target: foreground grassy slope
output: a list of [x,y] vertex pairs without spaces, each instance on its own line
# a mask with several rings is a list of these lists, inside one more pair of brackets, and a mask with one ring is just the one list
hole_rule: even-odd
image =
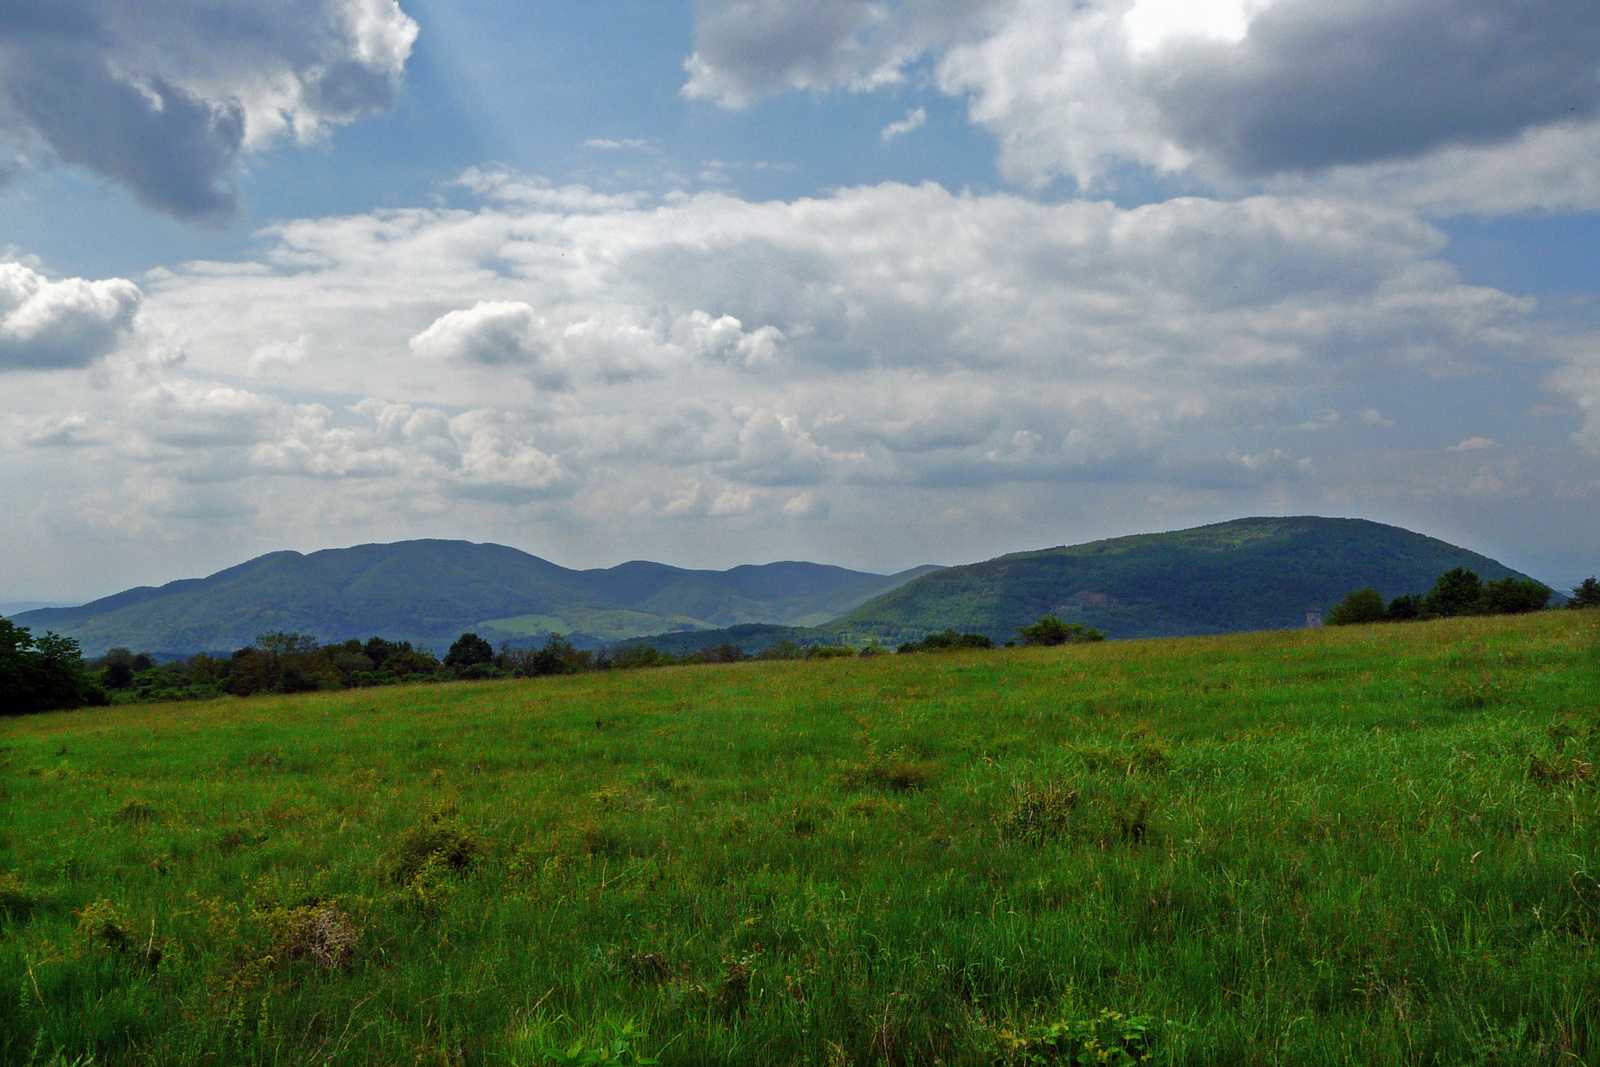
[[59,714],[0,723],[1,1063],[92,1053],[100,1063],[538,1063],[541,1040],[602,1040],[632,1019],[638,1047],[670,1064],[969,1064],[999,1062],[1010,1030],[1112,1010],[1154,1016],[1149,1045],[1155,1063],[1566,1063],[1599,1059],[1600,792],[1591,773],[1600,705],[1600,614],[1554,611],[1531,617],[969,654],[730,666]]

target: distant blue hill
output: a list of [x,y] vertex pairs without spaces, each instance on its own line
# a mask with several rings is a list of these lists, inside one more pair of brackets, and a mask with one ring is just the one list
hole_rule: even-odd
[[321,551],[271,553],[209,576],[132,589],[78,607],[32,610],[14,619],[38,633],[50,630],[78,639],[88,656],[116,647],[166,654],[232,650],[248,644],[260,633],[275,630],[309,633],[323,641],[378,635],[442,650],[464,631],[474,631],[496,643],[539,644],[550,632],[562,632],[581,645],[594,646],[640,635],[752,623],[811,625],[832,619],[879,594],[936,568],[925,567],[887,576],[804,562],[784,562],[719,571],[693,570],[639,561],[606,569],[572,570],[506,546],[439,540],[418,540]]

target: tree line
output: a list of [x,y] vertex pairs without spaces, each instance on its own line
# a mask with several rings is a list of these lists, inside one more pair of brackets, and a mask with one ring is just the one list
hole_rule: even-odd
[[[1474,572],[1463,567],[1457,567],[1441,575],[1426,594],[1403,594],[1387,601],[1377,589],[1368,587],[1351,592],[1328,612],[1324,622],[1330,625],[1344,625],[1425,620],[1473,615],[1521,614],[1546,609],[1554,590],[1538,581],[1508,577],[1495,581],[1485,581]],[[1566,604],[1567,608],[1580,609],[1600,606],[1600,582],[1591,576],[1572,589]]]
[[[441,658],[406,641],[391,641],[377,636],[324,645],[309,634],[269,631],[229,656],[195,655],[180,661],[159,663],[150,655],[116,647],[97,659],[85,661],[76,640],[51,633],[35,639],[27,629],[0,619],[0,715],[115,703],[184,700],[277,693],[286,694],[425,682],[534,677],[602,671],[763,660],[811,660],[887,654],[876,640],[864,646],[808,644],[785,640],[753,655],[733,643],[674,654],[645,645],[597,650],[576,649],[562,634],[551,634],[540,648],[496,648],[476,633],[463,633]],[[1105,639],[1099,631],[1046,616],[1018,632],[1021,644],[1048,646]],[[957,632],[952,628],[897,647],[897,653],[937,652],[996,647],[987,635]]]

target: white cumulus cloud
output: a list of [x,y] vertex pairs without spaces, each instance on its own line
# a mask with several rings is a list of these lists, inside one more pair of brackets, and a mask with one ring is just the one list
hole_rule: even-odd
[[97,281],[75,278],[52,281],[26,264],[0,261],[0,371],[26,369],[41,370],[82,367],[111,352],[131,327],[144,295],[131,281],[116,278]]

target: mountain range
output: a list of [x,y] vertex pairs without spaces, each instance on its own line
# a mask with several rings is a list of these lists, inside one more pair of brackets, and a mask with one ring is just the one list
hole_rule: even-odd
[[494,643],[534,644],[559,631],[584,648],[613,643],[650,644],[674,652],[732,642],[752,653],[784,639],[807,643],[896,643],[950,627],[1004,641],[1045,613],[1095,627],[1116,639],[1303,627],[1309,612],[1329,607],[1353,589],[1371,585],[1388,597],[1426,590],[1441,573],[1461,565],[1488,579],[1525,576],[1481,554],[1400,528],[1363,520],[1308,517],[1242,519],[1174,532],[1144,534],[1008,555],[964,566],[916,568],[888,576],[805,562],[780,562],[713,572],[635,560],[608,569],[570,570],[511,547],[458,541],[418,540],[312,552],[276,552],[203,578],[133,589],[82,606],[33,610],[13,617],[21,625],[74,637],[91,656],[116,647],[166,654],[233,650],[272,630],[304,632],[326,641],[377,635],[442,650],[462,632],[474,631]]
[[307,633],[324,642],[376,635],[442,651],[464,631],[474,631],[497,645],[540,643],[550,632],[562,632],[579,645],[592,647],[639,635],[757,623],[803,626],[833,619],[875,596],[937,568],[921,567],[888,576],[805,562],[781,562],[719,571],[686,569],[640,560],[605,569],[571,570],[508,546],[441,540],[414,540],[305,553],[274,552],[203,578],[132,589],[77,607],[30,610],[12,620],[39,633],[49,630],[77,639],[88,656],[117,646],[160,654],[229,651],[250,644],[258,634],[278,630]]

